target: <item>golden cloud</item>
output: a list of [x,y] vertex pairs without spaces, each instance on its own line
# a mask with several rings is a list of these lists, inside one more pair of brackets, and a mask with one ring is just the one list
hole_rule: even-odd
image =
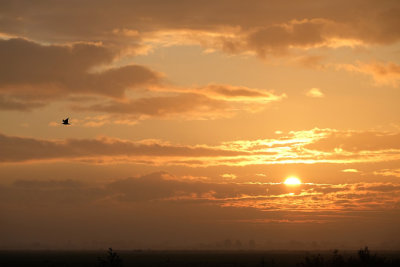
[[[106,44],[123,46],[130,42],[136,46],[141,43],[158,43],[164,45],[174,44],[195,43],[211,48],[220,49],[229,53],[241,53],[249,50],[263,56],[268,53],[278,54],[292,48],[308,48],[324,46],[331,47],[350,46],[368,44],[385,44],[397,42],[400,38],[397,29],[400,23],[397,15],[400,7],[397,1],[387,1],[380,3],[373,1],[349,1],[340,0],[332,3],[315,0],[289,4],[285,1],[264,1],[252,0],[245,4],[241,1],[190,1],[190,4],[184,5],[179,1],[169,1],[153,0],[148,2],[134,1],[121,3],[117,6],[103,1],[86,1],[85,5],[72,0],[62,4],[62,8],[52,1],[44,1],[42,5],[32,5],[29,1],[7,2],[2,4],[0,33],[4,36],[19,36],[51,42],[64,41],[84,41],[103,40]],[[107,10],[108,20],[103,19],[102,12],[89,12],[94,10]],[[76,8],[79,4],[79,13]],[[37,14],[42,14],[39,19]]]
[[275,139],[249,140],[243,140],[224,142],[215,146],[203,145],[192,146],[176,145],[155,140],[143,142],[109,138],[85,139],[48,140],[0,135],[0,143],[2,147],[0,154],[0,162],[44,161],[53,160],[69,161],[74,160],[96,163],[110,164],[121,162],[135,162],[145,164],[162,165],[215,166],[223,165],[230,166],[241,166],[267,164],[271,165],[276,164],[301,163],[311,164],[322,163],[334,163],[339,164],[348,163],[379,162],[400,160],[399,133],[378,132],[340,131],[329,129],[315,129],[307,131],[294,131]]
[[400,67],[397,63],[391,62],[383,63],[385,62],[376,62],[368,63],[358,62],[355,64],[340,64],[336,67],[339,69],[343,69],[352,72],[360,73],[371,76],[376,84],[377,85],[389,85],[395,87],[399,87],[400,77]]

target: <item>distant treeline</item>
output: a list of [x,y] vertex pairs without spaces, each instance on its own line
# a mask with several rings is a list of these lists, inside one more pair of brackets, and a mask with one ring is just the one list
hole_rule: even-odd
[[328,251],[309,252],[303,251],[290,251],[272,250],[268,251],[256,250],[239,250],[235,251],[231,250],[208,251],[198,250],[176,251],[130,250],[122,250],[117,252],[111,248],[106,251],[53,251],[49,250],[39,251],[0,251],[0,267],[23,267],[27,266],[32,267],[91,267],[162,267],[336,267],[384,267],[388,266],[395,267],[400,267],[400,251],[394,252],[384,251],[376,253],[371,253],[367,246],[364,248],[353,252],[336,250],[332,252]]
[[333,255],[329,258],[324,257],[319,254],[315,255],[306,256],[302,262],[297,265],[299,267],[351,267],[356,267],[360,266],[364,267],[371,266],[382,267],[391,266],[396,267],[400,266],[400,259],[388,259],[371,253],[367,246],[364,248],[359,250],[356,256],[348,256],[346,257],[340,254],[338,250],[334,250]]
[[[327,255],[323,256],[320,254],[306,256],[300,263],[297,263],[297,267],[376,267],[384,267],[388,266],[395,267],[400,267],[400,258],[390,259],[371,253],[367,246],[357,252],[357,255],[342,256],[338,250],[334,250],[332,255],[328,257]],[[99,266],[104,267],[108,266],[119,267],[123,266],[123,262],[119,255],[110,248],[109,248],[106,258],[98,258],[99,262]],[[190,264],[187,262],[171,263],[169,259],[165,263],[166,266],[185,266],[188,264],[191,266],[220,266],[215,262],[206,262],[208,261],[193,263]],[[260,262],[254,266],[266,267],[278,267],[281,265],[275,259],[265,260],[264,256]],[[255,263],[248,265],[251,262],[243,263],[245,262],[238,263],[232,263],[228,265],[245,267],[246,266],[251,266]]]

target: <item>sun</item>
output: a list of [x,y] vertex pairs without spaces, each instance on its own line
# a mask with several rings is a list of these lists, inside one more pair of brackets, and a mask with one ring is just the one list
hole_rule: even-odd
[[299,178],[292,176],[290,177],[288,177],[284,182],[285,185],[299,185],[301,184],[301,180]]

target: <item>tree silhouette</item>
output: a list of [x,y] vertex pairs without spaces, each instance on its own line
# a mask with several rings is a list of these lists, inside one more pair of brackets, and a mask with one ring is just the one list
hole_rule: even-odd
[[321,267],[325,266],[323,257],[319,254],[315,255],[307,256],[305,258],[305,261],[298,264],[298,266],[303,267]]
[[106,259],[104,259],[100,257],[98,258],[99,264],[99,266],[104,267],[121,267],[122,265],[122,261],[119,256],[116,252],[114,252],[112,248],[109,248],[107,252],[107,255]]
[[333,252],[333,254],[332,258],[330,262],[330,265],[333,266],[341,267],[345,266],[345,261],[342,255],[340,255],[338,250],[336,248]]

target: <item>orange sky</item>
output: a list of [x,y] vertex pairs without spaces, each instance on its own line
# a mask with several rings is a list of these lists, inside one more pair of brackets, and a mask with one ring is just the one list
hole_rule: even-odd
[[[365,245],[388,249],[400,249],[400,104],[400,2],[396,0],[375,1],[371,0],[332,1],[310,0],[294,1],[167,1],[157,0],[135,1],[6,1],[0,2],[0,178],[0,248],[99,248],[112,246],[118,248],[218,248],[226,239],[241,240],[244,248],[254,239],[258,248],[358,248]],[[282,183],[289,176],[298,177],[304,184],[290,187]],[[70,117],[70,126],[61,126],[61,120]]]

